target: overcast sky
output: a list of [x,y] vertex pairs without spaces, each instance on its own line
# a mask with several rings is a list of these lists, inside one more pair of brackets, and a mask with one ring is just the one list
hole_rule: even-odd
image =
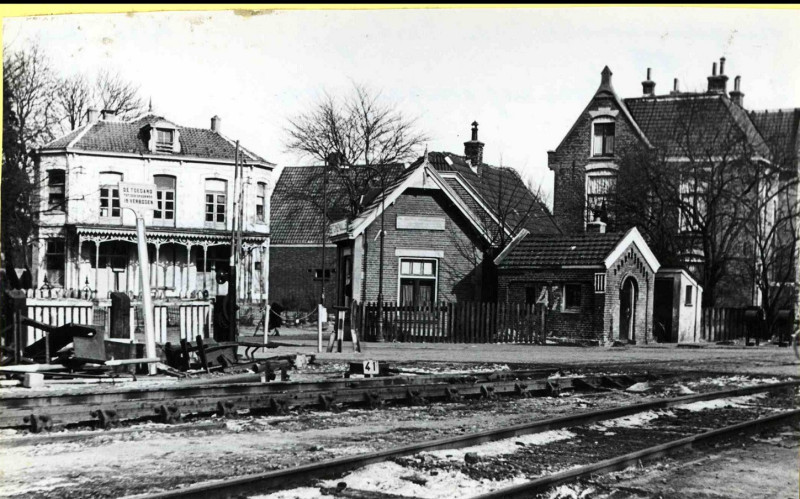
[[652,67],[657,94],[668,93],[676,76],[683,90],[705,90],[712,63],[725,55],[727,75],[741,75],[747,109],[800,108],[800,9],[605,7],[556,8],[281,11],[252,16],[228,11],[57,16],[4,19],[3,43],[16,49],[36,39],[60,73],[93,72],[104,66],[141,85],[141,94],[153,100],[155,111],[184,126],[208,127],[211,115],[222,116],[223,133],[281,166],[306,163],[285,150],[285,120],[310,107],[324,91],[334,94],[349,91],[352,81],[366,84],[414,118],[430,137],[429,149],[462,153],[472,120],[480,122],[480,140],[486,143],[484,161],[517,168],[524,175],[552,191],[552,176],[547,167],[547,151],[556,148],[597,88],[605,64],[613,70],[613,85],[620,97],[639,96],[647,67]]

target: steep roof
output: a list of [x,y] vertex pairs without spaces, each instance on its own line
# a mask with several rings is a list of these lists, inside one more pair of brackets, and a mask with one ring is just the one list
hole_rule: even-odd
[[636,122],[653,145],[669,156],[682,157],[693,155],[716,155],[729,152],[724,149],[736,144],[743,140],[752,147],[755,153],[764,157],[769,157],[769,148],[756,127],[742,108],[727,97],[720,94],[704,93],[684,93],[675,95],[630,98],[624,99],[624,103]]
[[477,200],[462,186],[456,186],[450,181],[450,185],[476,214],[482,213],[481,203],[495,212],[501,212],[505,217],[507,224],[514,228],[526,228],[531,234],[558,234],[560,231],[552,216],[546,208],[529,190],[520,176],[514,169],[507,167],[497,167],[482,163],[477,174],[470,166],[466,157],[447,152],[431,152],[428,156],[430,164],[440,173],[457,173],[473,193],[477,195]]
[[749,117],[757,128],[768,145],[777,161],[786,166],[795,165],[800,155],[800,109],[749,111]]
[[604,260],[624,237],[626,233],[582,233],[578,234],[542,236],[530,235],[521,240],[513,250],[500,262],[500,267],[505,269],[539,267],[558,267],[568,265],[603,265]]
[[[284,167],[277,181],[271,197],[271,213],[270,228],[272,244],[322,244],[321,229],[323,221],[321,206],[322,200],[321,196],[323,180],[322,176],[323,166],[290,166]],[[329,222],[345,217],[349,211],[350,197],[347,193],[341,177],[337,175],[328,175],[327,194],[330,200],[327,214]],[[405,171],[402,164],[387,165],[391,172],[390,176],[398,175]],[[369,204],[370,200],[376,197],[377,188],[367,193],[363,202]]]
[[[176,154],[165,152],[153,152],[149,150],[143,130],[146,126],[161,122],[172,123],[159,115],[149,114],[130,121],[115,121],[101,120],[86,125],[43,146],[40,151],[49,151],[66,149],[114,153],[170,156]],[[174,125],[179,132],[180,152],[176,155],[209,159],[233,160],[235,152],[235,143],[213,130]],[[248,159],[257,162],[272,165],[268,161],[246,149],[240,148]]]

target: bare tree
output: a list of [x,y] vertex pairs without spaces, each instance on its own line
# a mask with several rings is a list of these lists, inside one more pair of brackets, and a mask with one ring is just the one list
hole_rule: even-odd
[[758,136],[731,119],[720,119],[719,108],[709,105],[708,96],[685,97],[674,103],[672,128],[663,134],[668,140],[655,149],[637,145],[621,151],[618,186],[613,208],[621,226],[636,226],[643,232],[656,256],[665,265],[687,264],[704,287],[703,300],[705,306],[718,306],[722,288],[738,291],[741,301],[752,301],[755,290],[746,276],[754,263],[757,251],[752,234],[748,234],[748,226],[759,220],[769,198],[765,195],[764,182],[774,174],[771,162],[764,157],[766,148]]
[[85,76],[81,75],[74,75],[59,80],[55,90],[54,98],[59,108],[58,110],[62,118],[66,131],[72,131],[78,128],[84,122],[89,108],[92,104],[92,90]]
[[408,117],[394,106],[383,102],[380,93],[372,91],[362,85],[355,84],[351,93],[339,98],[327,94],[308,111],[289,120],[287,149],[328,167],[320,170],[319,175],[311,178],[306,186],[298,186],[298,195],[303,197],[320,193],[324,183],[320,177],[327,173],[333,177],[332,184],[336,184],[339,192],[329,200],[329,206],[345,201],[347,216],[354,216],[361,210],[363,199],[374,189],[382,189],[402,171],[397,165],[415,158],[427,137],[417,130],[416,121]]
[[101,107],[102,110],[107,110],[112,111],[121,118],[129,118],[138,115],[146,108],[144,100],[138,95],[139,87],[130,82],[123,79],[117,72],[112,72],[107,70],[103,70],[95,77],[94,99]]

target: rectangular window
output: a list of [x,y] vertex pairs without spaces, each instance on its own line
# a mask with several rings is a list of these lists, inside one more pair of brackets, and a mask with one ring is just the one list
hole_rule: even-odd
[[594,123],[593,148],[593,156],[614,156],[615,123]]
[[691,285],[687,285],[685,289],[685,306],[692,306],[693,304],[693,286]]
[[704,224],[706,213],[705,195],[706,185],[703,181],[698,181],[696,177],[692,176],[681,180],[680,189],[679,224],[680,231],[685,232],[700,231]]
[[[314,279],[315,280],[322,280],[323,270],[320,268],[316,268],[318,269],[313,269]],[[326,268],[324,272],[324,280],[326,281],[330,281],[333,270],[332,269],[328,269]],[[309,272],[313,271],[309,268]]]
[[65,243],[64,239],[51,239],[46,242],[45,262],[47,279],[49,284],[54,287],[64,287],[65,255]]
[[165,225],[174,226],[176,193],[175,188],[175,177],[163,175],[155,175],[154,180],[156,187],[156,200],[157,202],[153,217],[155,225]]
[[579,311],[581,306],[581,284],[564,284],[564,311]]
[[215,225],[220,224],[224,225],[226,222],[226,190],[227,182],[223,180],[215,180],[211,179],[206,181],[205,208],[205,223]]
[[158,129],[157,128],[156,147],[157,152],[173,152],[173,141],[174,133],[172,130]]
[[48,209],[53,210],[64,210],[65,200],[65,170],[50,170],[48,174]]
[[613,206],[616,193],[617,183],[617,179],[616,175],[592,175],[587,177],[586,196],[586,223],[592,222],[596,219],[608,224],[612,221]]
[[437,260],[406,259],[400,259],[400,290],[399,301],[401,305],[412,305],[416,306],[433,304],[436,298],[437,276]]
[[266,184],[261,182],[257,183],[256,200],[256,220],[259,222],[265,222],[265,211],[266,189]]
[[102,186],[100,189],[100,217],[109,218],[119,218],[121,215],[119,190],[118,186]]

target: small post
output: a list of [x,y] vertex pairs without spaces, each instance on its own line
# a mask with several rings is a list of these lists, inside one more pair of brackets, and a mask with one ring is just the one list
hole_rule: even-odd
[[271,306],[265,302],[265,314],[263,322],[264,322],[263,331],[263,345],[267,345],[268,343],[269,321],[271,312]]
[[322,304],[318,304],[318,353],[322,353],[323,347],[323,328],[322,324],[327,321],[327,312],[325,308]]
[[[145,226],[143,217],[136,213],[137,244],[138,252],[140,277],[145,333],[145,344],[146,352],[145,357],[150,358],[156,357],[155,333],[153,313],[153,307],[150,286],[150,281]],[[150,375],[155,375],[157,372],[156,364],[148,363],[148,371]]]

